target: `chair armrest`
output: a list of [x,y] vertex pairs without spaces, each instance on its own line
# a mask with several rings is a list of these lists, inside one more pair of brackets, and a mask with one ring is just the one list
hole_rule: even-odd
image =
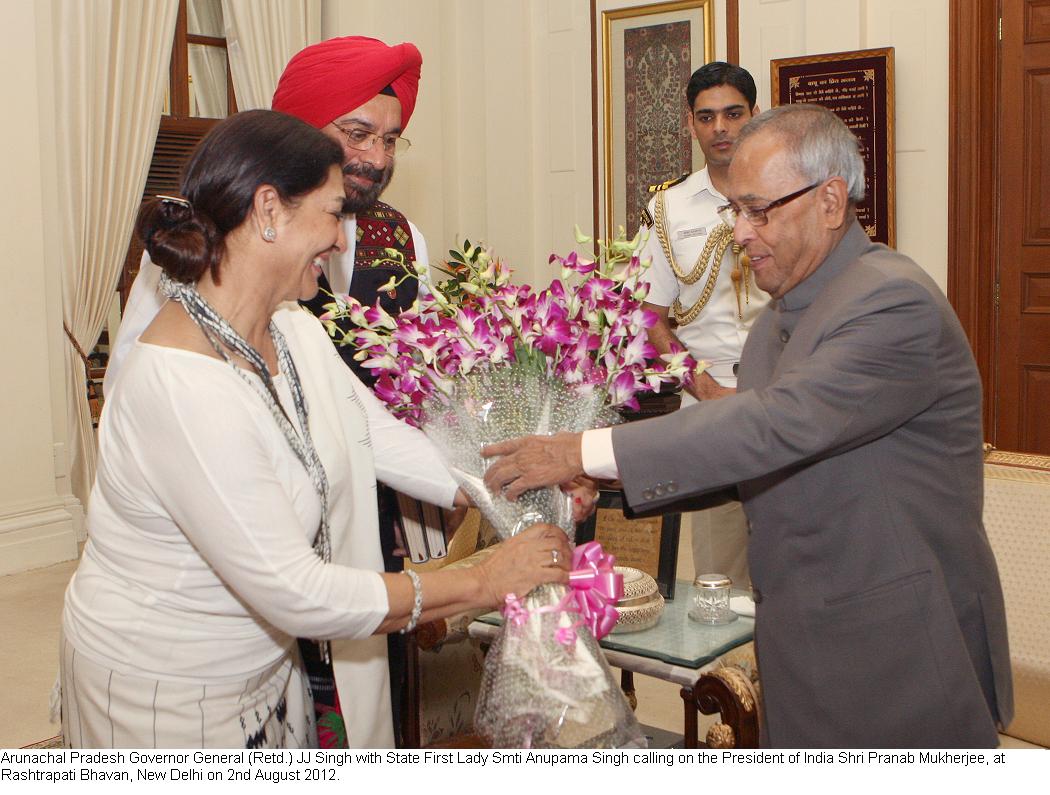
[[759,726],[757,693],[753,684],[743,671],[733,666],[728,666],[702,675],[696,689],[696,705],[703,714],[720,714],[721,722],[711,727],[706,738],[708,746],[728,748],[758,748]]
[[719,714],[721,722],[713,725],[707,733],[706,742],[709,747],[734,748],[757,748],[759,743],[760,689],[752,642],[728,652],[721,660],[722,666],[701,675],[695,690],[695,701],[697,709],[704,714]]

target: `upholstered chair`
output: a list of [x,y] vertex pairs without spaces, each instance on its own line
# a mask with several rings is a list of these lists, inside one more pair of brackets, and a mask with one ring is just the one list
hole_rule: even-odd
[[988,449],[985,460],[984,524],[997,561],[1005,599],[1014,689],[1015,717],[1005,731],[1004,745],[1015,746],[1029,743],[1040,746],[1050,746],[1050,622],[1047,618],[1050,591],[1050,457],[997,451]]

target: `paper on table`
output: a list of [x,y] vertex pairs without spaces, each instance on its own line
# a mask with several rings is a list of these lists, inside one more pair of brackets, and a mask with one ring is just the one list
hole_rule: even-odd
[[733,596],[730,600],[730,609],[739,615],[750,617],[754,617],[755,613],[755,607],[754,602],[750,596]]

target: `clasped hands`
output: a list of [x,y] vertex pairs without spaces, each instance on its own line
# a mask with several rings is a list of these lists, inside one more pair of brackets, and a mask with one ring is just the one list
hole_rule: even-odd
[[530,489],[558,485],[573,498],[573,512],[575,521],[582,521],[594,512],[598,494],[596,481],[586,476],[583,468],[581,446],[581,434],[564,432],[549,436],[527,436],[483,447],[481,453],[483,457],[496,459],[485,473],[484,480],[489,490],[513,501]]

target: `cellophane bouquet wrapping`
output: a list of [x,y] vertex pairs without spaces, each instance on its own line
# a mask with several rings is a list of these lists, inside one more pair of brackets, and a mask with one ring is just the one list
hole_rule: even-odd
[[[358,328],[345,333],[329,322],[330,334],[359,349],[355,356],[379,376],[374,390],[392,411],[423,430],[442,453],[453,476],[504,540],[540,521],[561,527],[573,541],[574,528],[570,497],[557,488],[533,489],[513,503],[489,491],[482,480],[489,462],[479,452],[486,445],[526,435],[582,431],[616,422],[615,406],[637,407],[637,393],[687,381],[697,364],[682,350],[659,357],[646,338],[657,316],[640,305],[649,288],[642,277],[648,265],[637,256],[640,240],[620,237],[608,244],[598,240],[599,258],[550,256],[550,264],[560,267],[560,276],[541,292],[511,284],[511,271],[485,249],[467,242],[439,269],[451,278],[438,284],[423,267],[401,261],[396,251],[389,252],[422,287],[415,306],[393,318],[378,305],[366,307],[345,296],[336,296],[322,321],[349,316]],[[487,654],[474,727],[494,747],[545,748],[644,746],[644,735],[600,651],[595,633],[604,634],[615,620],[612,559],[592,544],[575,549],[571,586],[545,585],[521,597],[508,595],[503,626]],[[593,242],[577,230],[578,243]],[[395,289],[401,280],[393,280],[383,289]]]

